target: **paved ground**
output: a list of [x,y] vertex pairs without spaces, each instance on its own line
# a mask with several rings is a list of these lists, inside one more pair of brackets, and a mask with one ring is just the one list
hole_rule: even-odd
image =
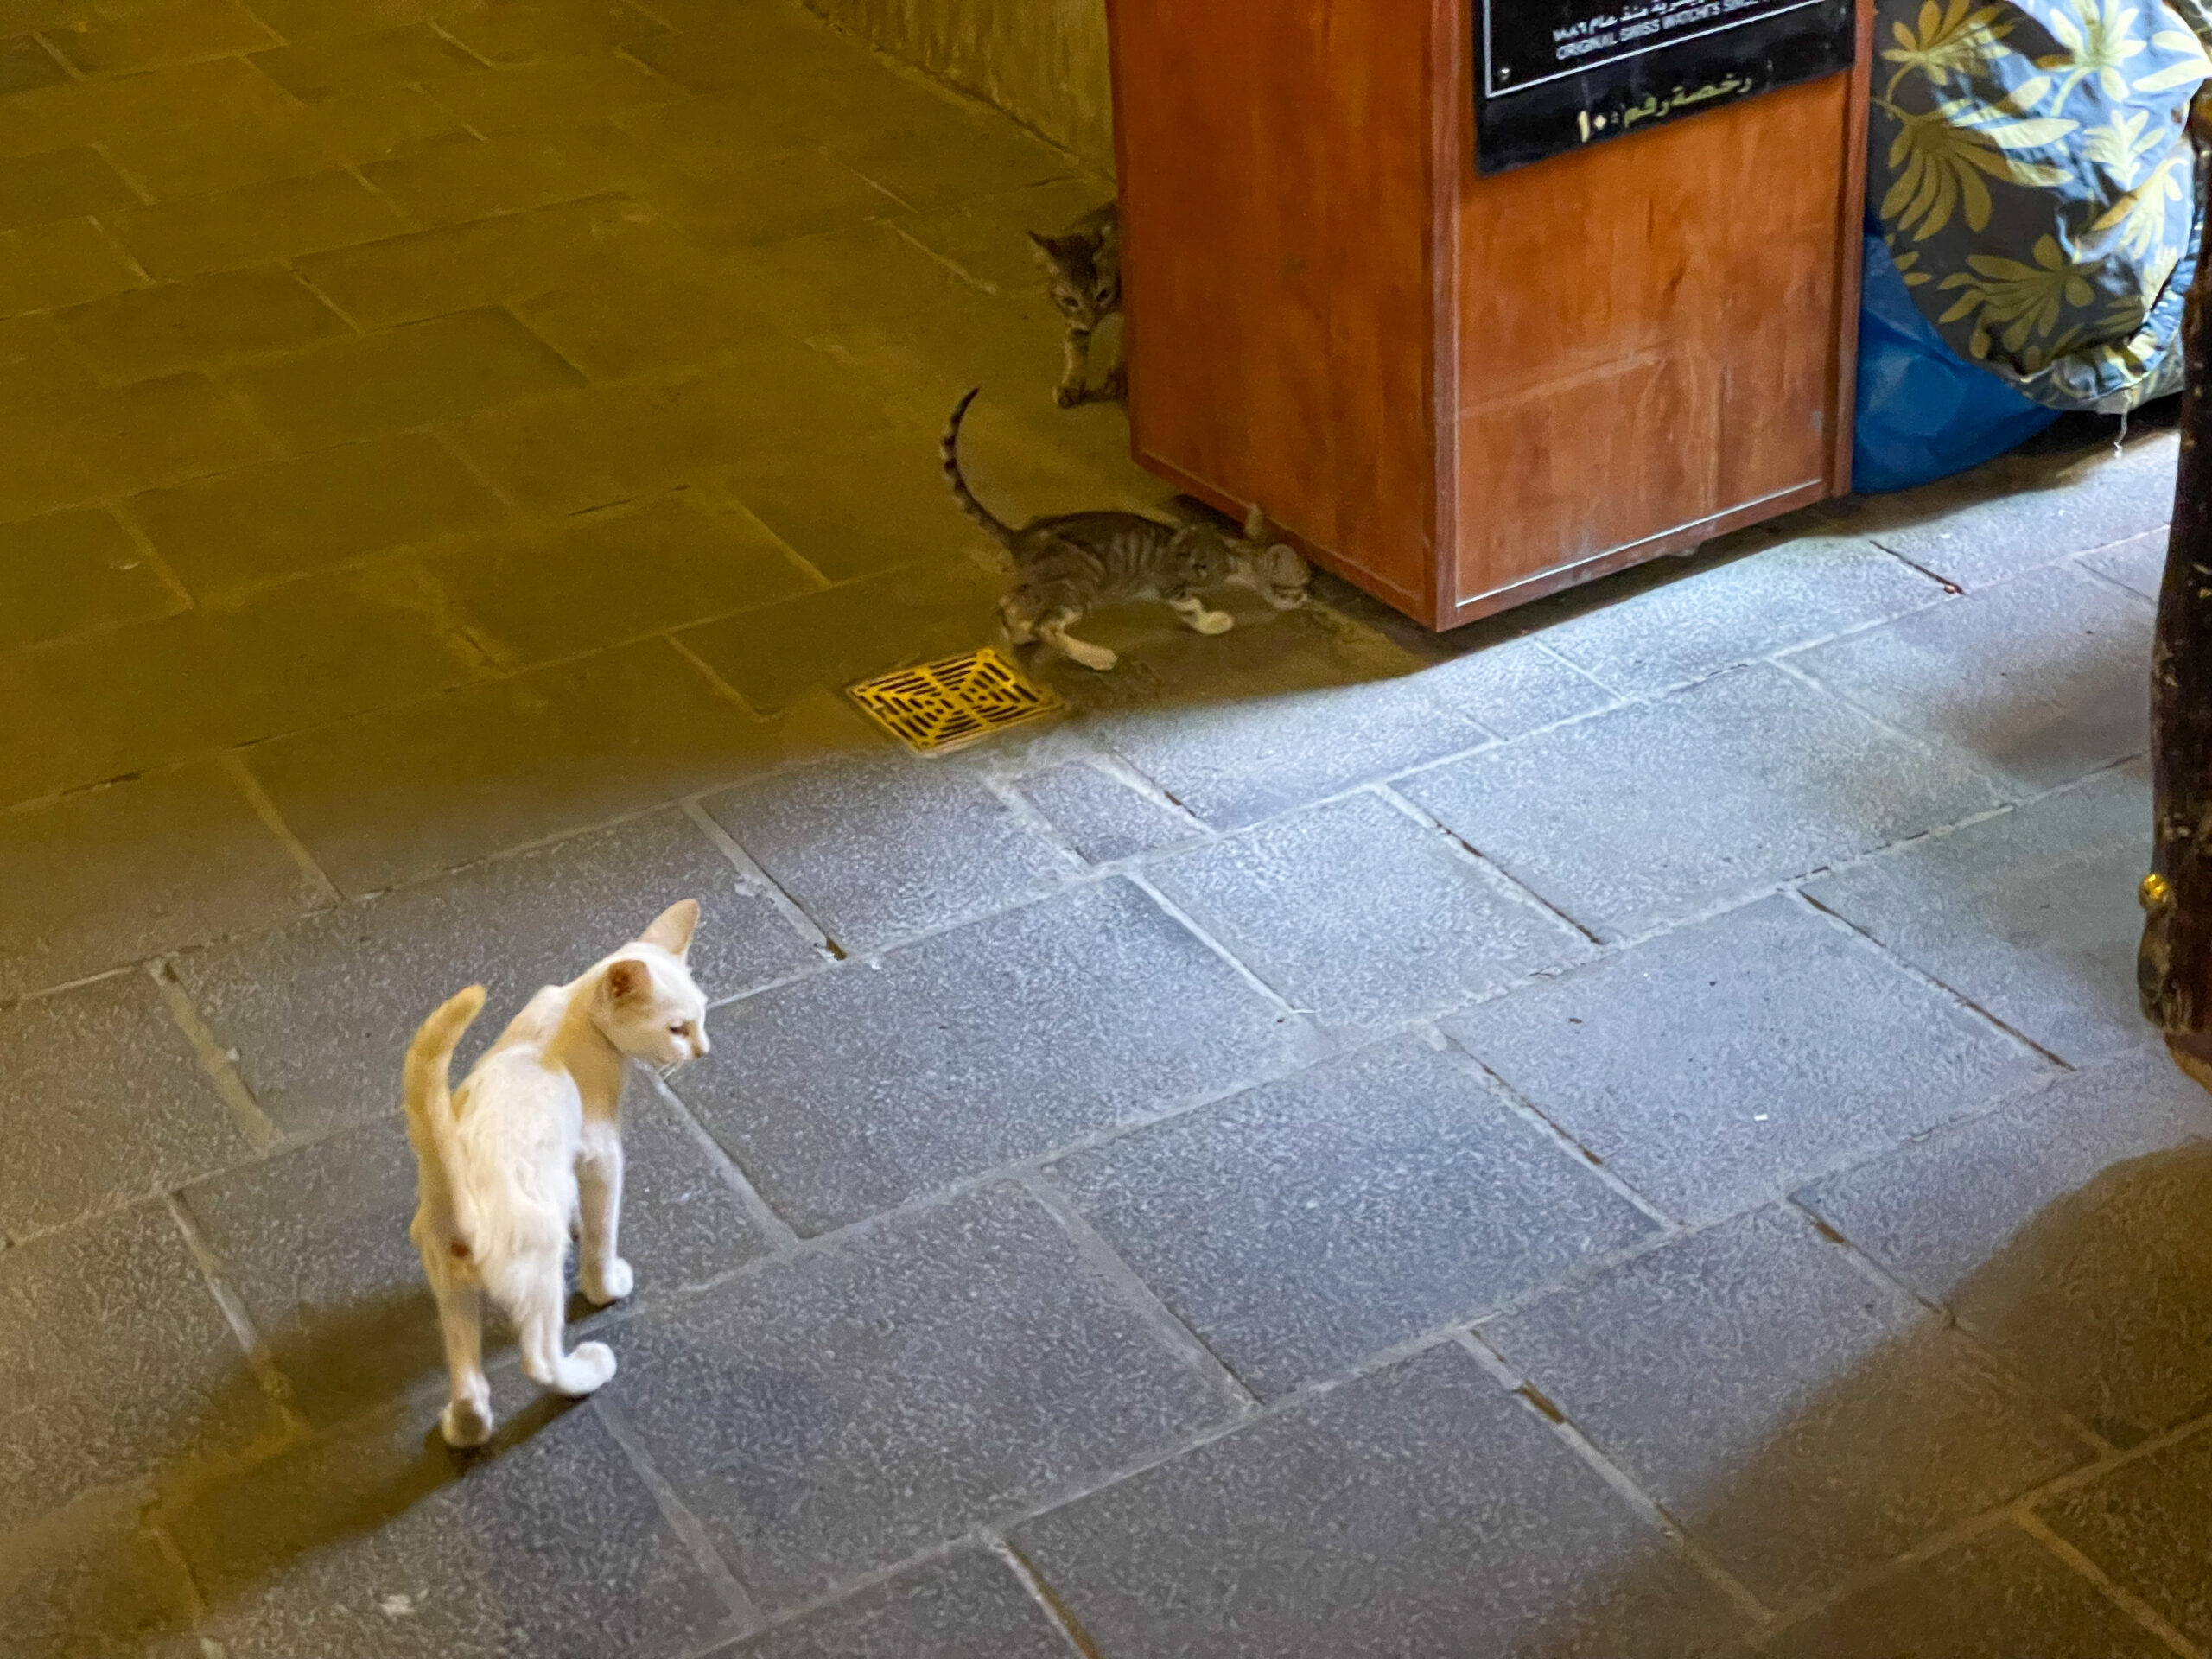
[[[1948,489],[1806,519],[1439,645],[1348,596],[1205,640],[1142,615],[1109,623],[1122,671],[1052,671],[1076,718],[934,765],[885,748],[836,693],[856,673],[982,641],[991,583],[934,473],[934,431],[957,391],[982,380],[973,470],[1009,511],[1154,500],[1110,408],[1052,409],[1057,343],[1018,237],[1103,193],[1013,127],[906,79],[773,1],[17,0],[0,77],[0,1071],[10,1105],[0,1210],[0,1654],[257,1659],[1104,1655],[2064,1659],[2212,1651],[2212,1102],[2151,1052],[2132,1005],[2133,887],[2145,856],[2145,667],[2172,439],[2056,441]],[[714,1059],[632,1103],[634,1303],[596,1319],[623,1370],[600,1400],[563,1410],[501,1372],[505,1429],[491,1455],[457,1460],[429,1438],[441,1376],[404,1229],[412,1177],[394,1105],[397,1051],[423,1012],[475,976],[507,1007],[687,893],[704,898]]]

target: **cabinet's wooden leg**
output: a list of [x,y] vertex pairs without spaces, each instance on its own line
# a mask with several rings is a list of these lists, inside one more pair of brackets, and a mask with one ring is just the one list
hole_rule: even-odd
[[[2184,324],[2186,375],[2176,500],[2152,656],[2152,742],[2155,834],[2152,870],[2141,886],[2145,925],[2139,955],[2139,982],[2145,1016],[2162,1030],[2173,1058],[2194,1078],[2212,1089],[2212,308],[2205,303],[2204,264],[2190,301]],[[2212,258],[2212,219],[2208,219],[2204,258]]]

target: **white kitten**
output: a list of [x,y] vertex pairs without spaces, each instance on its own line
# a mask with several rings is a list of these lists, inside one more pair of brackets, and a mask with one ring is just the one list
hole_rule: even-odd
[[669,908],[631,945],[605,959],[572,983],[539,990],[454,1094],[447,1088],[452,1052],[486,1001],[480,985],[455,995],[424,1022],[405,1056],[405,1110],[419,1173],[419,1206],[410,1230],[439,1306],[451,1383],[442,1432],[452,1446],[481,1445],[492,1431],[488,1387],[481,1364],[481,1302],[487,1295],[516,1325],[524,1373],[539,1384],[574,1396],[593,1393],[615,1373],[613,1352],[596,1341],[563,1353],[566,1252],[572,1229],[580,1224],[582,1289],[601,1306],[629,1294],[633,1274],[616,1250],[622,1179],[620,1106],[629,1058],[665,1069],[707,1054],[706,1004],[684,962],[700,907],[688,899]]

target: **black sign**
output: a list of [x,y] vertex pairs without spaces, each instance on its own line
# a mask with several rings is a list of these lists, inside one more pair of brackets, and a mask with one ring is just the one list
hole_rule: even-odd
[[1475,0],[1478,171],[1493,174],[1852,67],[1856,39],[1853,0]]

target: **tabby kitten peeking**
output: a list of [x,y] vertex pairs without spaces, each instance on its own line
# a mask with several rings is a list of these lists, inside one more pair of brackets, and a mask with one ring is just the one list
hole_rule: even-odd
[[[1109,203],[1081,219],[1057,237],[1028,232],[1036,258],[1048,275],[1051,297],[1066,321],[1064,374],[1055,391],[1055,402],[1065,409],[1085,401],[1089,351],[1093,333],[1106,318],[1121,314],[1118,204]],[[1125,360],[1118,360],[1104,383],[1101,395],[1110,401],[1126,397],[1127,375]]]
[[1089,512],[1035,518],[1016,530],[996,518],[973,495],[959,464],[957,447],[961,425],[980,388],[971,391],[956,405],[940,446],[944,474],[960,507],[1005,549],[1014,567],[1014,586],[999,602],[1007,639],[1016,646],[1040,640],[1087,668],[1109,671],[1118,660],[1112,650],[1072,638],[1066,631],[1085,614],[1115,602],[1164,601],[1195,632],[1211,636],[1234,626],[1232,615],[1208,608],[1200,594],[1208,588],[1233,584],[1255,591],[1277,610],[1297,609],[1307,600],[1312,574],[1300,555],[1285,544],[1267,545],[1265,517],[1255,503],[1247,518],[1244,538],[1233,541],[1209,524],[1173,525],[1128,512]]

